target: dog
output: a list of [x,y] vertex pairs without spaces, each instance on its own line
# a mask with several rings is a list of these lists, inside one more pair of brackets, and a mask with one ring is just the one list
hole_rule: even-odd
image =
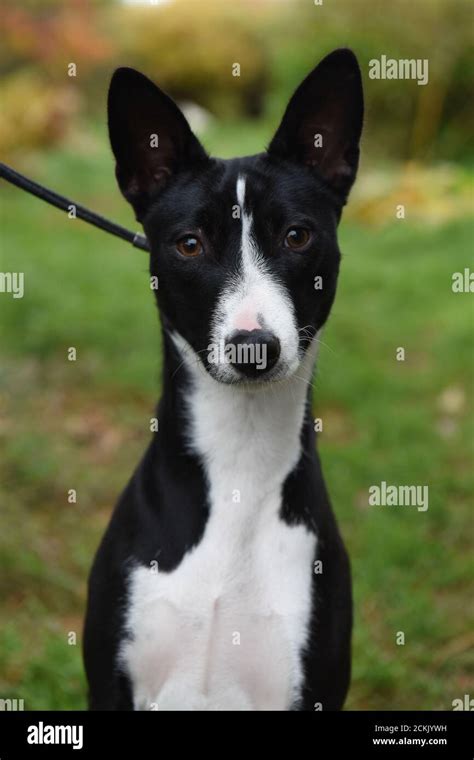
[[336,229],[358,168],[363,115],[363,96],[360,69],[353,51],[339,48],[323,59],[296,90],[265,153],[225,161],[208,156],[174,101],[142,74],[128,67],[115,70],[108,95],[108,125],[118,184],[143,227],[150,245],[150,277],[159,279],[155,291],[163,333],[163,393],[157,410],[158,430],[116,506],[90,574],[84,638],[84,656],[91,710],[269,710],[341,710],[350,683],[352,606],[349,559],[332,512],[317,453],[311,407],[311,383],[321,331],[334,301],[340,260]]

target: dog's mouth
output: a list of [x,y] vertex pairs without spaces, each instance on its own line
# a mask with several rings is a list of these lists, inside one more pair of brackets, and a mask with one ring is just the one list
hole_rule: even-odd
[[[318,341],[312,341],[310,346],[303,346],[297,341],[285,342],[278,350],[278,356],[273,355],[269,361],[265,351],[256,347],[253,352],[237,352],[225,348],[230,343],[224,340],[219,347],[214,343],[201,350],[194,348],[175,331],[171,331],[170,335],[183,360],[179,366],[186,364],[191,372],[203,374],[222,385],[238,387],[247,390],[265,389],[272,385],[283,384],[297,377],[301,380],[310,379]],[[276,344],[273,348],[277,351]]]
[[261,376],[256,375],[250,377],[245,375],[243,376],[222,368],[207,369],[210,376],[218,382],[227,385],[231,385],[256,388],[267,386],[271,384],[280,382],[290,377],[293,373],[284,370],[280,370]]

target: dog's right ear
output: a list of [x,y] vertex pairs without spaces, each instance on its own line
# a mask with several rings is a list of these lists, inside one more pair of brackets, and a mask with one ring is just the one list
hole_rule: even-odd
[[115,71],[110,84],[108,99],[108,120],[110,141],[116,161],[116,177],[122,193],[134,208],[137,220],[142,221],[150,204],[172,175],[184,167],[188,168],[208,160],[206,152],[192,132],[186,119],[173,100],[142,74],[132,68],[120,68]]

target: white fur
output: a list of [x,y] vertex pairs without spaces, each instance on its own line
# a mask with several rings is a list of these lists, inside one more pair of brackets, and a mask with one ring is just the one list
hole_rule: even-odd
[[[311,602],[312,565],[316,554],[316,536],[301,525],[289,526],[279,518],[283,482],[300,458],[299,435],[305,407],[306,384],[297,378],[269,385],[268,392],[239,390],[211,379],[188,344],[175,333],[174,338],[193,377],[193,390],[187,398],[190,428],[189,444],[203,459],[209,486],[210,515],[201,541],[185,555],[178,567],[169,574],[137,566],[130,575],[130,604],[127,627],[132,639],[123,644],[121,660],[132,680],[136,709],[219,710],[287,710],[298,701],[302,681],[301,654],[307,639]],[[315,354],[316,341],[302,364],[302,373],[309,379]]]
[[[299,363],[298,344],[298,330],[293,305],[289,296],[281,284],[274,279],[268,270],[264,258],[258,250],[252,235],[252,214],[244,212],[245,194],[245,177],[239,176],[236,186],[236,195],[241,211],[242,232],[241,237],[241,260],[239,270],[221,295],[214,314],[212,334],[212,344],[221,345],[241,326],[241,314],[245,315],[244,327],[252,323],[256,326],[265,327],[274,333],[280,342],[280,355],[277,365],[271,371],[273,380],[293,374]],[[216,377],[225,381],[240,380],[239,374],[223,356],[221,361],[214,368]]]

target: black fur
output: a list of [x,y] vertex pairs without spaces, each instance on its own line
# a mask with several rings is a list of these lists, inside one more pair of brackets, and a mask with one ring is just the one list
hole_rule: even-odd
[[[161,427],[120,499],[96,557],[91,574],[84,642],[85,665],[89,682],[91,709],[132,709],[131,686],[115,667],[127,600],[125,582],[130,560],[146,564],[159,556],[160,570],[169,571],[178,565],[186,552],[201,540],[208,514],[207,488],[201,462],[185,448],[186,421],[179,400],[188,383],[185,372],[175,372],[182,361],[168,335],[169,326],[178,331],[198,354],[211,374],[205,351],[210,341],[210,321],[219,295],[237,269],[240,246],[240,227],[231,214],[238,174],[246,174],[246,203],[252,210],[255,237],[272,274],[287,289],[296,311],[298,326],[314,334],[326,322],[335,294],[340,258],[336,228],[357,170],[363,108],[360,71],[353,53],[340,49],[323,60],[297,90],[267,151],[258,155],[226,161],[208,157],[173,101],[142,75],[130,69],[120,69],[114,74],[109,95],[109,126],[119,185],[142,223],[151,246],[150,273],[160,278],[156,296],[162,319],[164,352],[163,393],[158,412]],[[341,709],[349,683],[352,610],[349,562],[329,502],[315,446],[312,422],[308,411],[301,433],[302,449],[301,461],[285,482],[281,515],[287,522],[303,522],[318,535],[318,559],[323,559],[324,573],[313,578],[313,614],[309,647],[304,654],[305,674],[302,709],[313,710],[315,703],[322,703],[324,709]],[[311,230],[311,241],[305,252],[289,251],[283,246],[285,233],[295,223]],[[191,259],[176,250],[177,239],[195,233],[203,241],[204,253]],[[321,276],[325,285],[315,298],[314,277]],[[323,134],[323,147],[314,147],[314,134]],[[149,135],[158,134],[158,148],[150,148]]]

